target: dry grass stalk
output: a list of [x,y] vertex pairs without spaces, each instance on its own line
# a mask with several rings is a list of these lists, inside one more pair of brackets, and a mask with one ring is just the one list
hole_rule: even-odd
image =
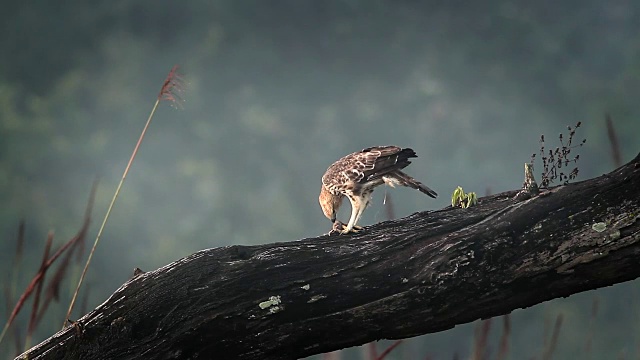
[[[10,327],[28,299],[36,290],[37,298],[34,302],[33,309],[30,320],[31,333],[34,330],[39,318],[38,313],[43,312],[38,310],[39,296],[44,279],[47,271],[56,261],[56,260],[68,250],[71,254],[74,249],[79,247],[84,240],[89,227],[94,198],[97,186],[97,181],[93,186],[85,213],[84,222],[82,227],[78,233],[59,248],[53,255],[49,256],[53,236],[49,234],[45,251],[45,255],[38,271],[25,290],[21,295],[13,308],[10,312],[10,315],[0,335],[0,343]],[[11,297],[10,290],[7,296],[9,301]],[[18,232],[22,232],[22,236],[24,236],[24,228]]]
[[41,279],[36,286],[34,298],[32,305],[32,308],[27,329],[27,333],[25,343],[25,350],[29,347],[31,340],[32,335],[35,329],[36,320],[42,289],[45,279],[46,275],[46,271],[45,266],[48,259],[52,244],[53,240],[53,232],[49,232],[47,237],[44,254],[41,263],[39,270],[43,274]]
[[503,319],[503,330],[502,335],[500,341],[499,349],[497,357],[497,360],[502,360],[506,359],[508,353],[509,345],[509,339],[511,331],[510,315],[507,314],[502,317]]
[[608,138],[611,146],[614,165],[617,168],[622,165],[620,146],[616,132],[610,114],[606,114],[605,117]]
[[167,101],[177,107],[181,106],[182,100],[181,94],[184,88],[182,76],[178,72],[178,67],[176,64],[170,71],[165,80],[147,120],[135,146],[108,208],[95,240],[84,267],[68,308],[62,327],[64,329],[70,316],[79,292],[87,272],[96,248],[98,244],[115,202],[119,194],[125,179],[129,171],[150,124],[153,117],[158,106],[161,101]]
[[490,333],[492,318],[485,320],[481,321],[481,323],[477,325],[475,334],[474,349],[472,356],[472,360],[480,360],[484,359],[487,351],[488,338]]
[[542,360],[550,360],[557,346],[558,339],[560,332],[563,320],[563,315],[559,314],[556,318],[556,320],[551,338],[548,344],[543,353]]
[[376,343],[372,341],[373,342],[371,342],[367,344],[369,357],[372,360],[376,360],[378,357]]
[[591,310],[589,325],[589,329],[585,346],[585,352],[587,358],[591,358],[593,340],[595,331],[595,326],[596,318],[598,313],[599,305],[598,297],[594,297]]
[[402,340],[397,340],[391,345],[382,352],[376,359],[377,360],[382,360],[392,351],[404,341]]

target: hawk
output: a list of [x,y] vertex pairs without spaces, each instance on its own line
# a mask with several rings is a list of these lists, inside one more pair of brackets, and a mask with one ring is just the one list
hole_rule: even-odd
[[395,146],[375,146],[345,156],[329,166],[322,178],[322,184],[319,199],[320,205],[325,216],[331,220],[336,228],[336,216],[344,197],[348,198],[352,207],[351,217],[346,227],[338,221],[339,232],[343,234],[351,232],[356,232],[363,229],[356,224],[370,201],[374,188],[382,184],[386,184],[392,187],[399,185],[416,189],[435,199],[437,195],[433,190],[401,171],[411,163],[408,159],[418,157],[412,148],[402,148]]

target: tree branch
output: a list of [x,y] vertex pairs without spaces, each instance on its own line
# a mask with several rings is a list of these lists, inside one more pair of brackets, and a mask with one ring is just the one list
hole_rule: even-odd
[[640,155],[630,163],[606,175],[582,182],[554,188],[528,200],[513,200],[517,190],[483,198],[470,209],[448,208],[439,211],[417,213],[402,219],[380,223],[366,228],[362,234],[343,236],[323,236],[296,241],[254,246],[232,246],[204,250],[153,271],[138,275],[127,282],[100,306],[69,327],[28,351],[28,359],[90,358],[95,359],[172,359],[177,358],[254,359],[292,359],[362,344],[382,338],[397,339],[445,330],[456,325],[503,314],[548,300],[637,278],[640,274]]

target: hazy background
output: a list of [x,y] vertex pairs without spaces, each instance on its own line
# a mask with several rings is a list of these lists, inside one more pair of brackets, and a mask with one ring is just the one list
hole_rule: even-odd
[[[72,0],[60,2],[8,2],[0,13],[0,279],[7,288],[19,219],[27,220],[26,259],[18,283],[19,294],[38,268],[47,231],[54,230],[57,246],[78,231],[92,182],[98,176],[100,183],[89,241],[93,239],[150,109],[171,66],[179,63],[188,83],[183,111],[162,104],[128,177],[88,273],[89,309],[93,309],[131,276],[134,266],[150,271],[198,250],[232,244],[256,244],[318,236],[331,228],[316,202],[322,174],[329,164],[345,154],[373,145],[395,144],[415,149],[419,157],[407,171],[441,194],[435,201],[406,188],[392,191],[397,216],[446,206],[456,185],[479,194],[517,189],[522,185],[524,163],[539,149],[539,136],[546,133],[548,146],[557,146],[557,134],[579,121],[584,122],[576,137],[588,139],[580,154],[580,180],[600,175],[614,169],[604,121],[605,111],[613,116],[625,163],[639,152],[640,2],[634,1],[409,1],[224,1],[194,2],[129,1],[91,2]],[[585,357],[587,337],[594,333],[591,358],[638,357],[640,315],[638,281],[554,301],[512,313],[511,359],[539,357],[555,315],[565,314],[556,358]],[[388,359],[467,357],[472,346],[474,323],[446,332],[419,337],[402,345]],[[77,265],[61,296],[37,334],[37,342],[58,330],[80,270]],[[386,219],[380,189],[361,223],[369,224]],[[6,297],[0,298],[0,324],[7,318]],[[12,340],[4,339],[0,353],[13,353]],[[600,301],[596,319],[590,316],[593,299]],[[342,359],[360,359],[359,351],[349,350]],[[499,321],[495,321],[493,335],[499,335]]]

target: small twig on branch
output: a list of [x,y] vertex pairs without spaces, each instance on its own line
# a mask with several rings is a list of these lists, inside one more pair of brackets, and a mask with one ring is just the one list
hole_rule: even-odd
[[[585,138],[577,145],[573,145],[573,138],[577,129],[582,125],[579,121],[574,127],[566,126],[569,133],[566,143],[561,132],[559,135],[560,146],[555,148],[555,150],[550,150],[546,151],[545,146],[545,137],[541,134],[540,141],[540,152],[543,168],[540,186],[542,188],[547,188],[556,180],[563,181],[564,186],[577,177],[579,171],[578,167],[574,167],[568,174],[562,172],[562,168],[568,166],[571,162],[576,163],[579,159],[579,154],[572,158],[569,157],[572,149],[583,146],[586,142]],[[533,166],[536,154],[534,153],[531,157],[530,163],[533,168]]]

